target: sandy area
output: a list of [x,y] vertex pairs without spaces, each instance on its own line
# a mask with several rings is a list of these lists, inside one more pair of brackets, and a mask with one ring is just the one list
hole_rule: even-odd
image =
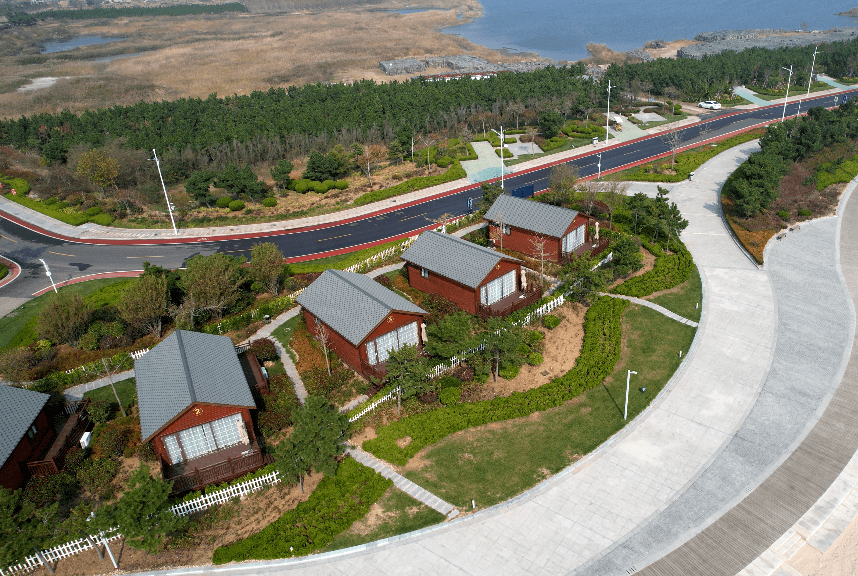
[[788,563],[793,568],[798,571],[804,576],[858,576],[858,517],[856,517],[827,551],[823,554],[808,544],[804,545]]
[[495,396],[508,396],[516,391],[523,392],[546,384],[552,379],[567,372],[575,366],[583,341],[583,325],[586,308],[579,303],[565,303],[553,313],[563,318],[559,326],[550,331],[540,326],[539,331],[545,335],[543,355],[544,363],[538,366],[523,365],[518,375],[510,381],[500,377],[495,382],[491,379],[486,383]]

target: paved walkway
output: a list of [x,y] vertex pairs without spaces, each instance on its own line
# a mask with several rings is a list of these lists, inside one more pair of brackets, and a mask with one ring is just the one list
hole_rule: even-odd
[[84,394],[89,391],[107,386],[112,382],[117,383],[123,380],[134,377],[134,369],[116,374],[111,377],[105,377],[69,388],[65,390],[64,395],[68,401],[74,401],[83,399]]
[[358,448],[351,447],[347,451],[356,461],[371,468],[384,477],[393,480],[394,485],[408,495],[451,519],[459,515],[459,511],[451,504],[430,493],[421,487],[396,472],[371,455]]
[[650,301],[634,297],[622,295],[605,293],[601,293],[600,295],[627,300],[635,304],[647,307],[660,313],[678,322],[694,327],[698,327],[698,323],[683,317],[661,306]]
[[767,101],[760,98],[756,95],[756,93],[748,89],[743,86],[738,86],[733,88],[733,92],[737,95],[743,98],[748,101],[760,106],[766,106],[776,103],[772,101]]

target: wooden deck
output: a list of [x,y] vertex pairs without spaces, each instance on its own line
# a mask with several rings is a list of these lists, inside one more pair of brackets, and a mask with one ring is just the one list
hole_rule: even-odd
[[64,467],[66,455],[72,450],[78,448],[80,440],[90,423],[86,408],[89,403],[88,399],[82,402],[75,403],[73,408],[77,412],[71,412],[66,422],[42,460],[27,463],[28,470],[32,476],[50,475],[59,473]]
[[172,495],[200,489],[207,485],[228,481],[257,469],[274,461],[269,455],[262,455],[258,446],[255,442],[250,445],[240,444],[221,450],[175,465],[166,465],[162,462],[162,473],[165,479],[174,481]]
[[541,291],[538,287],[534,290],[522,291],[517,291],[488,306],[481,305],[477,314],[484,318],[491,317],[504,317],[518,310],[538,301],[542,296]]

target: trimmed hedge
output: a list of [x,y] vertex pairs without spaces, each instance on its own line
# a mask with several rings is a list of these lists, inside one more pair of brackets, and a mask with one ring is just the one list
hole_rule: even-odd
[[610,291],[610,293],[634,297],[644,297],[659,291],[675,287],[684,282],[689,278],[694,265],[692,257],[684,245],[679,245],[676,253],[669,255],[658,255],[652,270],[640,276],[631,278]]
[[[456,405],[408,417],[379,428],[377,437],[363,443],[363,449],[394,464],[403,465],[420,450],[455,432],[489,423],[522,417],[557,406],[602,383],[612,371],[620,356],[621,348],[621,317],[629,301],[600,296],[588,310],[584,325],[585,335],[581,352],[575,367],[541,387],[490,400]],[[413,440],[401,449],[395,441],[410,435]]]
[[17,192],[17,195],[27,195],[31,190],[29,183],[26,179],[0,175],[0,182],[9,187]]
[[213,564],[222,564],[233,561],[275,559],[308,555],[325,547],[339,534],[368,513],[370,506],[380,498],[392,485],[392,481],[381,476],[350,458],[346,458],[339,466],[335,476],[323,478],[306,502],[299,503],[296,508],[288,511],[261,531],[235,543],[217,548],[212,557]]
[[216,201],[216,206],[219,208],[228,208],[230,203],[232,202],[232,198],[229,196],[220,196]]
[[276,198],[270,197],[266,197],[268,198],[263,199],[262,204],[264,207],[269,208],[277,206],[277,202]]
[[389,188],[381,190],[366,193],[355,199],[353,203],[356,207],[407,193],[412,191],[429,187],[460,179],[466,177],[466,173],[457,159],[450,168],[444,174],[435,176],[423,176],[415,177]]
[[14,195],[10,192],[4,195],[8,199],[22,205],[60,221],[73,226],[80,226],[88,221],[86,216],[80,212],[66,213],[59,208],[60,204],[55,204],[52,206],[48,206],[43,202],[36,201],[20,194]]
[[228,205],[228,209],[233,212],[239,211],[245,208],[245,203],[240,200],[232,200]]

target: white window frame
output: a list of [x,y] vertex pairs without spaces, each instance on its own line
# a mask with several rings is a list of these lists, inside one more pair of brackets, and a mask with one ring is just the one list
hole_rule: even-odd
[[386,362],[391,351],[398,350],[406,345],[412,345],[417,346],[419,341],[419,331],[418,322],[416,320],[408,324],[404,325],[385,333],[366,343],[367,361],[370,365],[374,365]]
[[[162,436],[162,442],[173,465],[186,460],[191,460],[241,443],[249,443],[249,439],[245,442],[246,428],[241,412],[181,430],[173,434]],[[244,435],[240,431],[239,426],[244,427]]]
[[429,277],[429,270],[421,267],[421,277],[425,279],[428,279]]
[[480,301],[485,306],[489,306],[509,295],[513,294],[517,291],[516,278],[516,271],[513,270],[495,279],[480,287]]
[[582,224],[582,225],[574,229],[564,236],[562,242],[562,252],[567,253],[572,252],[576,249],[584,244],[585,240],[585,234],[586,224]]

